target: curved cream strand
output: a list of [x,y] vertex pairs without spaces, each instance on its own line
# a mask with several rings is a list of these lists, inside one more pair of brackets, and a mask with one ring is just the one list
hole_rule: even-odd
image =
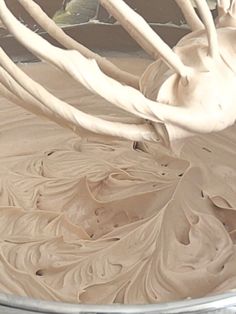
[[139,78],[136,76],[121,70],[105,58],[98,55],[82,45],[73,39],[69,36],[51,19],[47,15],[41,8],[38,4],[31,0],[19,0],[19,2],[24,8],[34,19],[51,37],[57,40],[61,44],[68,49],[73,49],[78,51],[87,58],[96,60],[99,66],[103,72],[115,79],[133,87],[137,89],[139,88]]
[[[156,141],[157,139],[156,135],[151,125],[147,124],[137,125],[109,121],[92,116],[82,112],[57,98],[50,93],[39,84],[34,81],[29,77],[14,64],[0,48],[0,63],[12,77],[4,77],[5,81],[2,81],[11,92],[19,97],[24,101],[28,101],[28,96],[27,98],[24,90],[32,96],[36,101],[30,103],[37,107],[48,116],[48,109],[55,115],[59,115],[61,119],[79,126],[99,134],[107,134],[113,136],[124,137],[134,141],[143,140],[152,140]],[[23,88],[23,92],[14,82],[12,78]],[[45,107],[47,108],[45,113]]]
[[[50,44],[38,35],[28,29],[18,21],[16,19],[7,8],[3,0],[0,0],[0,17],[9,30],[22,44],[39,57],[48,61],[69,74],[77,81],[81,83],[88,89],[104,98],[119,107],[138,116],[149,120],[155,123],[164,123],[171,132],[170,139],[172,141],[181,137],[183,138],[195,133],[208,133],[214,131],[219,131],[233,123],[232,116],[228,117],[226,115],[228,111],[224,112],[218,107],[217,100],[212,96],[210,107],[206,104],[202,105],[201,100],[193,95],[194,105],[183,106],[181,102],[176,106],[175,102],[168,101],[163,103],[150,100],[144,97],[142,93],[131,87],[123,85],[102,73],[95,60],[90,60],[81,55],[78,51],[65,51]],[[198,69],[194,70],[194,64],[193,67],[185,67],[190,71],[187,77],[182,78],[176,74],[171,79],[176,86],[171,83],[167,93],[175,100],[175,94],[178,89],[183,89],[189,93],[191,84],[200,83],[202,74]],[[217,49],[215,40],[216,28],[212,26],[213,20],[206,2],[196,1],[199,10],[203,18],[206,27],[210,48],[213,57],[217,54]],[[121,0],[114,2],[111,0],[102,2],[119,7],[124,14],[123,9],[126,8]],[[104,126],[100,125],[99,130],[104,133],[120,135],[119,130],[115,131]],[[67,115],[66,109],[61,107],[63,115]],[[96,126],[86,125],[91,129],[96,130]],[[153,134],[149,127],[149,137],[152,138]],[[168,79],[163,85],[169,85]],[[137,130],[134,130],[135,136],[137,136]],[[218,62],[218,58],[213,62]],[[125,136],[125,131],[121,137]],[[149,37],[145,34],[144,38]],[[175,52],[171,52],[176,56]],[[215,64],[216,68],[219,65]],[[85,122],[79,121],[83,124]]]
[[138,116],[158,123],[162,122],[172,124],[194,132],[201,133],[212,131],[215,126],[215,121],[212,122],[204,111],[194,111],[188,108],[163,104],[147,99],[138,91],[131,87],[123,85],[102,73],[94,60],[85,59],[78,51],[65,51],[52,45],[35,33],[29,30],[14,17],[7,8],[3,0],[0,0],[0,17],[11,33],[25,46],[37,56],[48,61],[69,74],[75,79],[84,85],[85,87],[121,108]]
[[172,68],[182,77],[186,77],[189,73],[189,69],[183,63],[180,59],[164,41],[157,35],[143,18],[133,10],[122,0],[100,0],[101,5],[111,14],[116,18],[131,36],[138,42],[141,47],[155,59],[157,59],[161,56],[164,61]]
[[195,2],[205,26],[207,33],[209,44],[209,55],[213,58],[219,58],[219,48],[218,44],[217,33],[213,18],[211,12],[209,8],[206,0],[195,0]]
[[191,2],[191,0],[175,0],[178,5],[180,8],[185,18],[187,23],[193,32],[194,31],[204,29],[204,26],[202,22],[199,18]]

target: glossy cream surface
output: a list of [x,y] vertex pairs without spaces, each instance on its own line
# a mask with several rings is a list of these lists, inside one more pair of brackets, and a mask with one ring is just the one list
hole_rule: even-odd
[[[1,97],[0,102],[0,268],[0,292],[42,299],[78,303],[101,304],[117,303],[134,304],[156,303],[203,296],[226,291],[236,287],[236,144],[236,126],[222,132],[189,139],[184,146],[181,155],[177,157],[157,143],[133,143],[129,141],[95,135],[86,131],[76,134],[42,118],[32,115]],[[21,66],[23,70],[57,96],[87,113],[116,120],[123,119],[127,114],[98,97],[91,94],[64,74],[42,63]],[[140,75],[151,61],[142,58],[121,55],[110,59],[123,68]]]

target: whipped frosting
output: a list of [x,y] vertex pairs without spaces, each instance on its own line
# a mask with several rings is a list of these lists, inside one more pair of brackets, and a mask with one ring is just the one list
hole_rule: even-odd
[[[180,151],[182,143],[186,138],[195,134],[203,134],[220,131],[233,125],[236,119],[236,114],[234,102],[236,97],[235,86],[236,78],[233,63],[235,55],[233,46],[235,30],[226,16],[230,15],[233,20],[236,9],[234,0],[229,8],[226,2],[219,3],[219,12],[218,21],[216,25],[206,1],[195,0],[201,21],[192,7],[190,0],[176,1],[189,21],[193,32],[185,37],[172,49],[154,32],[148,23],[122,0],[100,0],[101,4],[113,15],[144,50],[157,60],[145,73],[139,82],[137,76],[133,76],[112,66],[110,62],[93,53],[70,38],[45,14],[37,4],[30,0],[18,0],[21,4],[50,35],[69,50],[59,48],[51,44],[18,21],[7,7],[4,0],[0,0],[0,18],[11,34],[25,47],[39,58],[53,65],[76,80],[89,90],[115,105],[142,119],[144,123],[125,123],[103,120],[86,114],[61,101],[21,72],[0,48],[0,72],[1,92],[11,98],[15,97],[19,98],[16,102],[22,106],[31,98],[30,107],[32,111],[39,110],[46,116],[68,127],[68,122],[74,128],[84,128],[99,134],[107,134],[133,140],[141,140],[158,141],[171,146],[176,152]],[[153,88],[157,97],[153,99]],[[137,90],[137,81],[141,89]],[[121,82],[129,84],[124,86]],[[151,89],[151,93],[146,91]]]
[[[83,131],[76,134],[50,121],[39,118],[1,97],[0,146],[0,175],[1,181],[0,206],[0,292],[48,300],[81,303],[105,304],[114,303],[137,304],[154,303],[203,296],[228,290],[236,287],[236,251],[235,247],[236,239],[236,184],[235,153],[236,149],[235,126],[217,133],[190,138],[182,150],[181,156],[177,157],[158,143],[142,143],[116,139]],[[89,92],[55,69],[43,63],[21,66],[24,71],[58,97],[85,112],[100,117],[110,114],[114,120],[136,119]],[[151,61],[141,58],[124,56],[111,60],[119,66],[135,74],[140,74]]]

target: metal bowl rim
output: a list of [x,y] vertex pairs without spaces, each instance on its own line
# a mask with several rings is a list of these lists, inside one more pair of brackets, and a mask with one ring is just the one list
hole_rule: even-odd
[[188,299],[174,302],[143,305],[124,305],[120,304],[104,305],[92,305],[76,304],[39,300],[31,298],[12,295],[4,294],[0,294],[0,305],[7,307],[24,310],[29,310],[41,313],[56,313],[60,314],[89,313],[152,313],[156,312],[167,313],[178,313],[187,312],[206,311],[236,307],[236,290],[232,290],[226,293],[197,299]]

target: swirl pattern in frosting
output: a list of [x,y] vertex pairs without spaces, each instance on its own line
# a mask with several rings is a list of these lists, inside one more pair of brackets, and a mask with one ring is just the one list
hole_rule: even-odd
[[[199,297],[236,288],[236,178],[235,157],[236,147],[235,126],[220,133],[189,139],[178,158],[156,143],[136,143],[94,135],[85,131],[77,135],[48,121],[32,115],[1,98],[0,154],[0,292],[31,297],[39,299],[78,303],[109,304],[114,303],[137,304],[164,302],[181,299]],[[115,120],[126,114],[97,97],[91,94],[55,70],[43,64],[23,66],[24,70],[60,97],[85,111],[98,115],[110,115]],[[125,67],[141,72],[148,61],[144,59],[131,59],[123,56],[115,61]]]

